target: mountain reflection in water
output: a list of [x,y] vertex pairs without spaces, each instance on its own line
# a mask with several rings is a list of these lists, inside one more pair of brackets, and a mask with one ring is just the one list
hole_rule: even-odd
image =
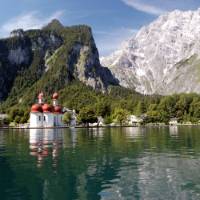
[[49,199],[56,200],[73,199],[94,200],[99,199],[108,200],[125,199],[130,200],[147,199],[161,199],[165,200],[178,199],[182,200],[187,199],[200,199],[200,127],[177,127],[173,127],[119,128],[69,129],[58,129],[4,130],[0,130],[0,199],[40,200]]

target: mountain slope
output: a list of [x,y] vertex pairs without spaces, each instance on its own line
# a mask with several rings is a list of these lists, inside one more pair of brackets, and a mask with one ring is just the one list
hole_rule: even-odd
[[128,88],[132,88],[141,93],[146,94],[156,94],[169,95],[169,94],[185,92],[187,93],[192,92],[200,93],[200,9],[199,10],[183,12],[177,10],[159,17],[159,18],[148,26],[144,27],[119,50],[115,52],[109,57],[102,58],[101,62],[103,66],[107,66],[119,81],[121,85]]
[[0,100],[5,101],[4,105],[11,106],[20,103],[22,104],[27,103],[31,104],[34,100],[38,92],[42,90],[47,94],[50,94],[57,90],[58,91],[62,89],[67,85],[74,80],[78,80],[87,85],[92,87],[97,90],[105,91],[109,85],[116,85],[118,84],[111,74],[110,70],[100,65],[98,52],[93,38],[91,29],[87,26],[83,25],[70,27],[64,27],[58,20],[54,20],[41,30],[28,30],[30,31],[17,30],[12,32],[9,38],[0,40]]

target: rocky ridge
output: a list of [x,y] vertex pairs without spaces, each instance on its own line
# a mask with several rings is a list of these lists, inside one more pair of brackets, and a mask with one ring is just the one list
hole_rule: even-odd
[[108,67],[119,81],[120,85],[125,87],[134,89],[143,94],[156,94],[167,95],[177,93],[188,93],[193,92],[200,93],[200,8],[196,11],[181,11],[177,10],[163,15],[149,25],[144,27],[134,36],[121,47],[121,49],[115,52],[110,56],[102,58],[101,61],[102,65]]
[[33,30],[23,31],[22,29],[13,31],[9,38],[3,39],[0,40],[0,100],[9,102],[9,105],[26,102],[32,103],[36,97],[37,93],[42,90],[47,94],[51,94],[55,90],[59,91],[75,80],[80,81],[84,84],[90,86],[96,90],[106,91],[108,86],[118,84],[117,80],[112,75],[109,69],[100,65],[98,51],[95,44],[90,27],[83,25],[68,27],[64,27],[58,20],[54,20],[43,28],[39,30]]

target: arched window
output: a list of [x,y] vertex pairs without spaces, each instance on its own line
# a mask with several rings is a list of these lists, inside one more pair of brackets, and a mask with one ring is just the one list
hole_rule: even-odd
[[44,121],[46,121],[46,116],[44,116]]
[[54,117],[54,126],[58,125],[57,124],[57,119],[55,115]]

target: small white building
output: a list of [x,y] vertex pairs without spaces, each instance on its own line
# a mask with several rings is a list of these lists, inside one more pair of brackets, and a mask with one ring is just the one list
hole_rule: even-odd
[[43,93],[40,93],[38,96],[38,103],[34,104],[31,109],[30,116],[30,128],[50,128],[63,126],[62,119],[63,113],[62,108],[59,104],[58,106],[58,97],[59,97],[57,93],[54,93],[52,97],[53,103],[53,105],[50,105],[46,103],[44,103]]
[[63,111],[63,112],[68,113],[71,115],[70,118],[70,122],[69,123],[70,127],[76,127],[77,123],[77,115],[75,110],[74,109],[72,110],[68,108],[65,108],[64,106]]
[[2,120],[8,118],[8,115],[6,114],[0,113],[0,120]]
[[103,117],[99,116],[98,118],[97,116],[97,122],[93,123],[89,123],[89,126],[92,127],[100,127],[105,125],[104,122],[104,121]]
[[137,126],[142,124],[143,123],[143,119],[134,115],[130,115],[128,118],[128,124],[133,126]]
[[176,118],[171,118],[169,122],[169,125],[174,126],[178,125],[178,119]]
[[77,123],[77,115],[75,110],[73,110],[72,113],[70,123],[71,128],[72,127],[76,127]]
[[104,125],[104,120],[102,116],[97,117],[98,119],[98,126],[104,126],[105,124]]

